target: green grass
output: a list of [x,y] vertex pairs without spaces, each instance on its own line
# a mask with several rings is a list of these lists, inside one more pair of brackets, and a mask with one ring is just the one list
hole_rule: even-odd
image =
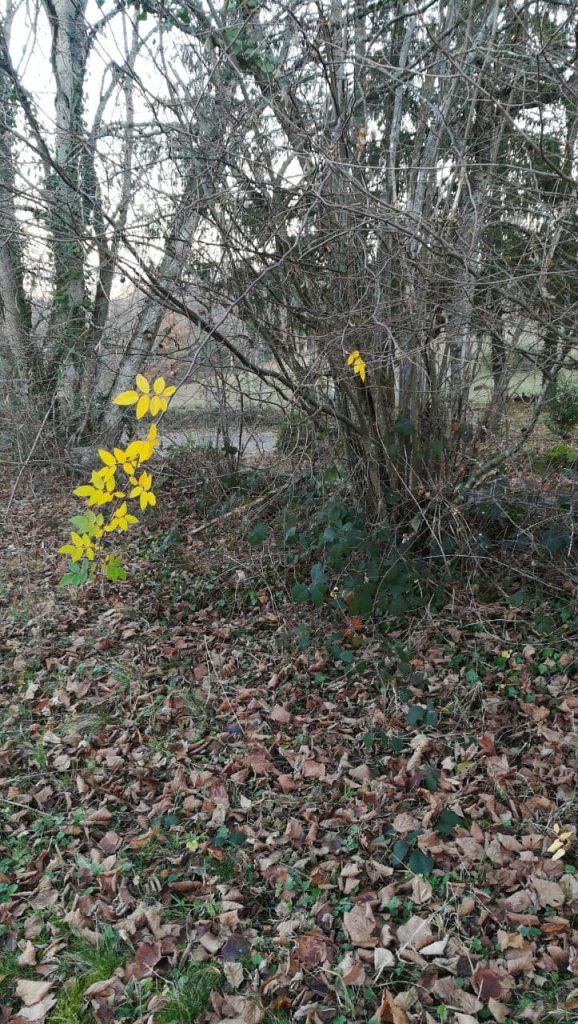
[[64,970],[73,980],[65,985],[50,1016],[50,1024],[89,1024],[94,1019],[92,1014],[85,1006],[84,992],[93,984],[110,978],[118,968],[122,967],[130,954],[130,949],[113,928],[107,928],[103,932],[99,943],[96,947],[84,940],[72,935],[68,948],[62,957],[61,962]]
[[209,964],[200,963],[191,965],[185,973],[181,974],[165,992],[165,1004],[163,1009],[157,1017],[158,1024],[196,1024],[199,1016],[209,1008],[211,992],[216,988],[221,979],[221,973],[218,968]]
[[18,967],[17,960],[19,951],[7,951],[0,954],[0,1006],[4,1003],[9,1004],[14,995],[14,989],[17,978],[25,976],[24,972]]

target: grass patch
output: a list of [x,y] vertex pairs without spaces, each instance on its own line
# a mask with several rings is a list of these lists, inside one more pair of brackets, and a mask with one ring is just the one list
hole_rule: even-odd
[[84,994],[89,987],[97,982],[110,978],[118,968],[122,967],[130,954],[130,949],[113,928],[105,928],[98,945],[94,946],[85,940],[72,935],[68,950],[63,954],[62,963],[67,976],[77,976],[62,990],[50,1017],[51,1024],[90,1024],[94,1016],[84,1005],[85,1001]]
[[17,963],[18,951],[6,951],[0,954],[0,1005],[9,1003],[10,998],[13,996],[16,979],[25,975],[21,968],[19,968]]
[[157,1017],[158,1024],[196,1024],[199,1016],[209,1008],[211,992],[217,987],[221,979],[221,973],[218,968],[209,964],[192,964],[185,973],[181,974],[165,992],[165,1004],[164,1008]]

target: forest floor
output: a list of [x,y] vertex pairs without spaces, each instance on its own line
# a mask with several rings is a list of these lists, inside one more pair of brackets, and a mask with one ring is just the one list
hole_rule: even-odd
[[[69,484],[37,479],[35,488],[19,487],[4,525],[0,579],[0,1022],[63,1024],[289,1024],[535,1022],[567,1024],[578,1017],[578,866],[575,821],[578,613],[572,598],[527,607],[456,592],[444,613],[385,624],[346,619],[338,608],[295,605],[271,551],[250,546],[238,517],[196,534],[203,517],[185,479],[166,487],[146,526],[127,546],[129,578],[125,583],[58,589],[63,563],[57,552],[73,510]],[[548,850],[560,832],[563,857]]]

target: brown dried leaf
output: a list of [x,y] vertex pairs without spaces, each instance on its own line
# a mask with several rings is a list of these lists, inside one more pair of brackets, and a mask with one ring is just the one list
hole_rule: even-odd
[[327,957],[327,949],[325,939],[323,935],[314,933],[306,933],[298,936],[295,950],[296,956],[301,963],[311,967],[321,964]]
[[229,961],[224,963],[223,968],[223,972],[228,983],[233,989],[237,989],[242,985],[244,974],[242,963]]
[[29,1006],[23,1007],[19,1012],[18,1017],[12,1019],[28,1024],[34,1022],[34,1024],[41,1024],[45,1021],[48,1014],[56,1002],[56,997],[52,994],[48,994],[41,1000]]
[[557,882],[547,880],[536,876],[532,876],[530,881],[537,894],[539,902],[541,907],[561,907],[564,903],[566,898],[564,891]]
[[359,961],[355,959],[354,955],[349,950],[345,955],[342,961],[338,964],[338,968],[343,978],[344,983],[349,986],[355,986],[360,987],[364,985],[366,980],[366,974],[363,966]]
[[381,1003],[375,1018],[380,1024],[409,1024],[407,1014],[404,1009],[395,1003],[394,996],[386,989],[383,993]]
[[450,1009],[470,1014],[477,1014],[483,1007],[483,1003],[473,995],[458,986],[452,978],[447,977],[437,979],[433,986],[432,990],[439,999]]
[[479,999],[484,1002],[488,1002],[490,998],[498,1000],[502,998],[504,994],[501,982],[502,979],[499,973],[486,966],[480,965],[472,976],[471,981],[473,987]]
[[432,943],[434,937],[431,931],[428,921],[414,914],[408,921],[398,927],[397,932],[398,940],[401,947],[411,948],[418,951]]
[[305,759],[302,766],[302,774],[304,778],[321,779],[325,777],[326,771],[325,765],[312,759]]
[[344,913],[343,920],[344,928],[351,942],[358,946],[367,947],[374,947],[377,943],[377,937],[374,935],[377,925],[371,906],[367,903],[355,904],[352,909]]
[[414,875],[412,882],[412,901],[418,905],[426,903],[430,900],[433,892],[431,884],[427,879],[420,875]]
[[508,1010],[507,1006],[493,998],[490,998],[488,1002],[488,1007],[494,1018],[499,1024],[503,1024],[503,1022],[506,1018],[508,1014]]
[[34,945],[31,941],[27,941],[24,949],[20,955],[18,956],[17,963],[19,967],[32,966],[36,965],[36,953]]
[[19,979],[16,984],[16,994],[18,998],[22,1000],[25,1006],[30,1006],[41,1001],[48,993],[52,986],[52,982],[23,979]]

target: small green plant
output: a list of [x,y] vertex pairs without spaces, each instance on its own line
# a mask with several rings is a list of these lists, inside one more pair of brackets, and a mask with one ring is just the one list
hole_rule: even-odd
[[568,468],[574,465],[578,458],[578,452],[572,446],[565,443],[560,443],[551,447],[547,452],[545,457],[547,465],[553,468],[558,469]]
[[567,379],[562,379],[557,382],[548,402],[547,415],[547,422],[551,429],[562,437],[567,439],[571,434],[572,430],[578,423],[578,385]]

